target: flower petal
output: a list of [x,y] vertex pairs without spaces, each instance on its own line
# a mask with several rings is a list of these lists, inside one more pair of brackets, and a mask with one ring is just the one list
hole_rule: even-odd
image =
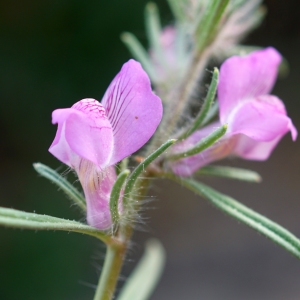
[[262,142],[256,141],[244,135],[241,134],[236,136],[237,137],[235,146],[232,154],[236,155],[245,159],[254,160],[264,160],[268,159],[271,153],[276,146],[280,140],[282,136],[279,136],[273,140],[266,142]]
[[[72,163],[75,159],[76,154],[71,149],[66,141],[65,134],[65,123],[63,122],[58,122],[58,129],[57,130],[55,138],[50,147],[49,150],[50,153],[62,162],[66,164],[70,167],[72,167],[73,163]],[[54,120],[54,115],[55,117],[54,110],[53,115],[53,120]],[[57,123],[57,122],[53,121],[53,124]]]
[[245,102],[240,105],[230,114],[230,118],[228,120],[228,134],[233,135],[242,133],[254,140],[266,142],[271,141],[279,137],[281,137],[290,130],[291,130],[294,139],[296,138],[297,132],[292,123],[289,117],[287,117],[285,108],[281,100],[274,96],[270,95],[263,96],[260,96],[252,100]]
[[117,176],[115,170],[114,166],[110,166],[105,168],[101,170],[96,166],[90,162],[83,159],[80,164],[76,169],[78,175],[83,188],[86,200],[87,206],[87,223],[92,226],[101,230],[105,230],[111,228],[112,222],[109,203],[111,191]]
[[[110,124],[105,115],[93,110],[98,104],[102,105],[94,99],[88,99],[77,102],[72,108],[55,110],[52,115],[53,123],[58,123],[58,129],[56,137],[49,150],[53,155],[63,162],[72,167],[75,168],[75,164],[78,163],[78,157],[88,160],[96,164],[98,167],[103,168],[107,166],[110,160],[112,154],[113,140],[112,130]],[[92,109],[92,113],[83,109],[79,110],[80,105],[86,106],[86,101],[89,100],[89,108]],[[90,106],[91,103],[95,104],[96,106]]]
[[103,98],[102,104],[106,111],[107,116],[112,126],[114,139],[114,148],[110,163],[112,165],[135,152],[145,144],[154,133],[162,118],[162,104],[160,98],[152,92],[149,78],[138,62],[131,60],[124,64],[121,70],[113,80],[107,90]]
[[220,69],[220,73],[218,89],[218,95],[220,110],[220,115],[221,123],[227,123],[227,118],[232,110],[241,102],[251,98],[270,93],[277,76],[278,67],[281,61],[281,55],[273,48],[270,47],[263,50],[256,51],[244,57],[234,56],[226,60],[222,65]]

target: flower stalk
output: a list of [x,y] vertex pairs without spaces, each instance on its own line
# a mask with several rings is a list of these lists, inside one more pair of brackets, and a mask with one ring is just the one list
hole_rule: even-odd
[[126,252],[126,244],[123,243],[119,246],[108,246],[106,252],[103,268],[101,274],[94,298],[94,300],[109,300],[113,299],[116,285],[118,280],[121,269]]

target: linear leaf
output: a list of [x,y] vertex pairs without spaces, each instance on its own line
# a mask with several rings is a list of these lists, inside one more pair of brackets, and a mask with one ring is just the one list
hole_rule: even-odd
[[255,182],[261,182],[261,177],[257,172],[250,170],[239,168],[230,167],[224,166],[205,166],[207,167],[203,167],[197,171],[197,174],[204,175],[208,175],[221,177],[240,180],[244,181]]
[[125,32],[121,34],[121,38],[122,42],[126,45],[129,51],[135,59],[139,61],[143,66],[143,67],[146,71],[153,82],[155,82],[156,78],[156,75],[149,56],[147,52],[137,38],[132,34],[128,32]]
[[177,21],[182,22],[185,20],[186,16],[184,12],[183,5],[183,1],[181,0],[167,0],[171,10],[173,14]]
[[147,243],[145,252],[138,265],[134,270],[125,284],[122,289],[117,299],[118,300],[145,300],[149,299],[161,276],[165,263],[165,251],[163,247],[158,240],[151,239]]
[[84,198],[78,190],[63,177],[54,170],[47,166],[41,163],[34,163],[33,166],[36,171],[42,176],[46,178],[58,186],[61,190],[65,192],[70,199],[84,211],[86,211],[86,203]]
[[[124,194],[127,198],[131,192],[138,177],[145,169],[145,168],[163,153],[171,146],[177,141],[175,139],[171,139],[162,145],[156,150],[154,152],[144,159],[144,161],[139,164],[133,171],[130,176],[128,180],[125,189]],[[126,202],[126,198],[124,198],[124,202]]]
[[198,51],[200,52],[208,45],[209,45],[215,36],[222,16],[230,0],[210,0],[208,5],[206,9],[206,12],[199,24],[196,30],[195,35],[198,40],[197,45]]
[[64,231],[81,233],[89,235],[96,237],[106,243],[109,243],[111,238],[105,234],[105,233],[94,228],[76,221],[68,220],[50,216],[46,215],[42,215],[34,213],[30,213],[8,208],[0,207],[0,225],[10,227],[26,229],[37,230],[59,230]]
[[219,111],[219,105],[217,101],[215,101],[212,105],[206,116],[203,121],[201,125],[202,127],[208,124],[212,119],[216,117]]
[[179,153],[168,156],[169,161],[170,160],[176,160],[184,158],[195,155],[205,150],[211,146],[218,140],[223,136],[224,136],[227,130],[228,125],[226,124],[220,127],[207,136],[203,138],[193,147],[189,149],[184,152]]
[[213,76],[211,82],[207,95],[201,109],[199,113],[195,119],[192,125],[179,139],[180,140],[184,139],[189,136],[194,132],[202,125],[204,120],[205,120],[215,98],[216,93],[218,84],[219,76],[219,70],[216,68],[214,68]]
[[158,8],[156,4],[152,2],[151,2],[146,5],[145,14],[145,19],[147,34],[150,45],[151,50],[156,54],[161,63],[164,63],[164,56],[162,47],[160,39],[161,33],[161,27],[159,13]]
[[172,174],[165,174],[165,177],[172,179],[199,195],[203,197],[219,209],[234,218],[252,228],[265,236],[295,256],[300,259],[300,240],[293,234],[283,227],[251,209],[240,203],[231,197],[223,194],[203,184],[192,179],[180,178]]

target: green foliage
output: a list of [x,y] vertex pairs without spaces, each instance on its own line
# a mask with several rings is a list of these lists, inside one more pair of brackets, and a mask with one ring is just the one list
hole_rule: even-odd
[[145,252],[139,263],[131,274],[130,276],[121,290],[117,300],[145,300],[149,299],[161,276],[165,263],[165,251],[163,247],[159,241],[152,239],[147,242]]
[[173,175],[165,175],[169,178],[172,179],[181,184],[190,190],[203,197],[216,207],[230,216],[252,228],[268,238],[299,259],[300,259],[300,240],[290,232],[278,224],[240,203],[231,197],[223,194],[203,184],[192,179],[180,178]]
[[61,190],[65,192],[68,197],[79,207],[85,212],[86,210],[86,203],[84,198],[80,192],[71,184],[64,178],[54,170],[47,166],[41,163],[37,163],[33,164],[34,169],[42,176],[46,178],[58,186]]
[[203,167],[197,171],[197,174],[204,175],[208,175],[227,178],[231,179],[235,179],[244,181],[255,182],[261,182],[261,177],[257,172],[245,169],[229,167],[225,166],[216,166],[212,165],[214,166],[207,166]]
[[58,230],[70,232],[74,232],[81,233],[93,236],[98,238],[106,243],[110,243],[110,237],[105,234],[105,233],[94,228],[75,221],[58,218],[50,216],[33,213],[24,212],[17,210],[0,207],[0,225],[5,226],[24,229],[39,230]]

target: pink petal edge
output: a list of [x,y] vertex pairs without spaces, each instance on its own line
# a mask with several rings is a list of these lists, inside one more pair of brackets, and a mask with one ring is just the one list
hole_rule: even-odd
[[160,123],[162,116],[162,104],[160,98],[152,92],[149,78],[139,63],[133,60],[130,60],[124,64],[121,70],[113,80],[107,90],[102,100],[102,104],[106,110],[108,118],[112,125],[114,140],[114,148],[110,163],[111,165],[116,163],[140,149],[152,136]]
[[277,50],[271,47],[266,48],[266,49],[255,51],[248,55],[242,57],[238,56],[234,56],[228,59],[221,65],[218,89],[218,95],[220,110],[220,117],[221,123],[225,124],[227,118],[231,112],[239,103],[249,99],[255,97],[269,93],[273,87],[276,79],[279,65],[281,61],[281,57]]

